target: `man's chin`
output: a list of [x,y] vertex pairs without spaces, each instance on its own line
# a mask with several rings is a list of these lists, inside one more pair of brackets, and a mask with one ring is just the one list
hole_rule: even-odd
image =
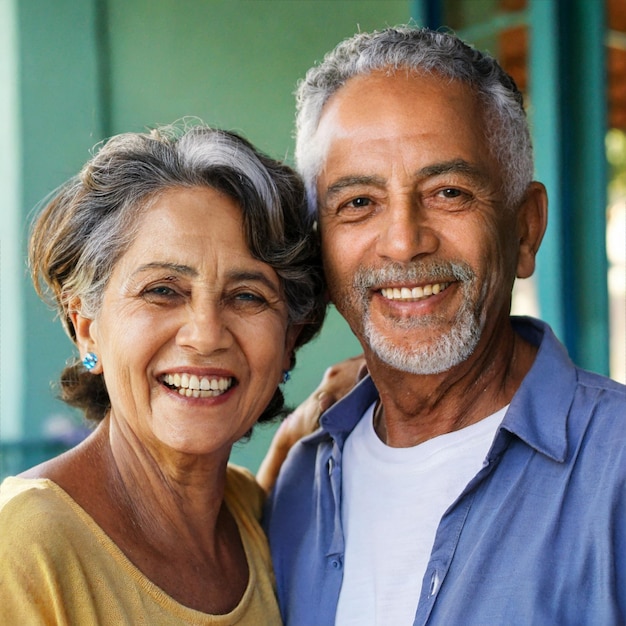
[[370,349],[377,357],[381,361],[394,369],[416,375],[431,375],[440,374],[453,368],[468,359],[474,351],[480,339],[479,329],[474,324],[465,324],[461,328],[456,327],[438,336],[435,341],[432,337],[437,335],[433,333],[428,340],[418,340],[412,341],[406,335],[399,339],[386,336],[376,332],[366,325],[365,332],[365,340]]

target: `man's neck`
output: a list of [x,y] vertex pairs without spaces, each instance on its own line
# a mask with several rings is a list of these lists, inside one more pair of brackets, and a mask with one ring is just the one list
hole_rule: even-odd
[[393,369],[366,353],[371,376],[380,394],[381,402],[376,415],[375,426],[378,436],[388,445],[394,447],[410,447],[437,436],[464,428],[489,416],[509,403],[532,365],[537,349],[511,330],[492,342],[493,346],[480,345],[470,359],[446,372],[435,375],[414,375]]

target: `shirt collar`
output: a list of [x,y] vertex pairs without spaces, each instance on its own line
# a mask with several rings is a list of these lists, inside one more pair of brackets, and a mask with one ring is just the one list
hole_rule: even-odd
[[501,427],[515,435],[543,454],[562,463],[567,455],[567,417],[573,400],[577,379],[576,371],[564,348],[557,339],[548,325],[536,319],[525,317],[512,317],[512,321],[515,331],[526,340],[539,348],[534,362],[512,400]]
[[378,392],[370,376],[368,375],[359,382],[352,391],[323,414],[320,420],[320,424],[325,432],[329,434],[336,440],[342,444],[345,439],[354,428],[369,406],[378,399]]
[[[576,371],[565,350],[546,323],[529,317],[512,317],[511,321],[516,332],[529,342],[539,348],[534,363],[513,398],[500,428],[513,434],[538,451],[557,461],[564,461],[567,454],[567,417],[573,397],[577,380]],[[316,444],[321,437],[329,435],[341,445],[370,405],[378,399],[378,393],[369,374],[345,397],[324,413],[320,420],[322,430],[306,439]],[[500,446],[496,445],[491,454],[498,454]]]

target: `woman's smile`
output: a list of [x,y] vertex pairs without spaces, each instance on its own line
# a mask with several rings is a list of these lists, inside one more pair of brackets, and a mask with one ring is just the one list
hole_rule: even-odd
[[165,386],[183,396],[197,398],[215,397],[223,394],[234,385],[235,379],[230,377],[199,376],[195,374],[184,373],[177,373],[171,374],[166,374],[159,378]]
[[152,203],[141,217],[137,237],[117,263],[105,291],[101,314],[91,322],[89,332],[101,362],[111,401],[111,418],[125,422],[144,441],[185,453],[206,454],[218,450],[226,456],[231,446],[251,429],[272,398],[285,370],[290,367],[291,347],[287,339],[288,317],[281,281],[272,267],[253,257],[244,238],[242,212],[236,201],[212,188],[171,189]]

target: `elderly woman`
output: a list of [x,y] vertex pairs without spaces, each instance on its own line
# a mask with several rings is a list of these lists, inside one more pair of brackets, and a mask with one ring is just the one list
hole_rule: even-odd
[[0,496],[0,615],[6,624],[280,624],[267,543],[258,522],[264,493],[247,471],[227,465],[231,448],[259,421],[276,416],[284,407],[279,384],[294,362],[294,350],[315,335],[324,317],[323,282],[316,243],[310,237],[304,215],[304,191],[298,178],[289,168],[266,157],[237,135],[197,126],[177,134],[166,128],[149,134],[124,134],[111,139],[44,209],[34,225],[29,250],[32,273],[40,294],[50,293],[81,358],[62,373],[62,397],[98,423],[92,434],[78,447],[2,484]]

